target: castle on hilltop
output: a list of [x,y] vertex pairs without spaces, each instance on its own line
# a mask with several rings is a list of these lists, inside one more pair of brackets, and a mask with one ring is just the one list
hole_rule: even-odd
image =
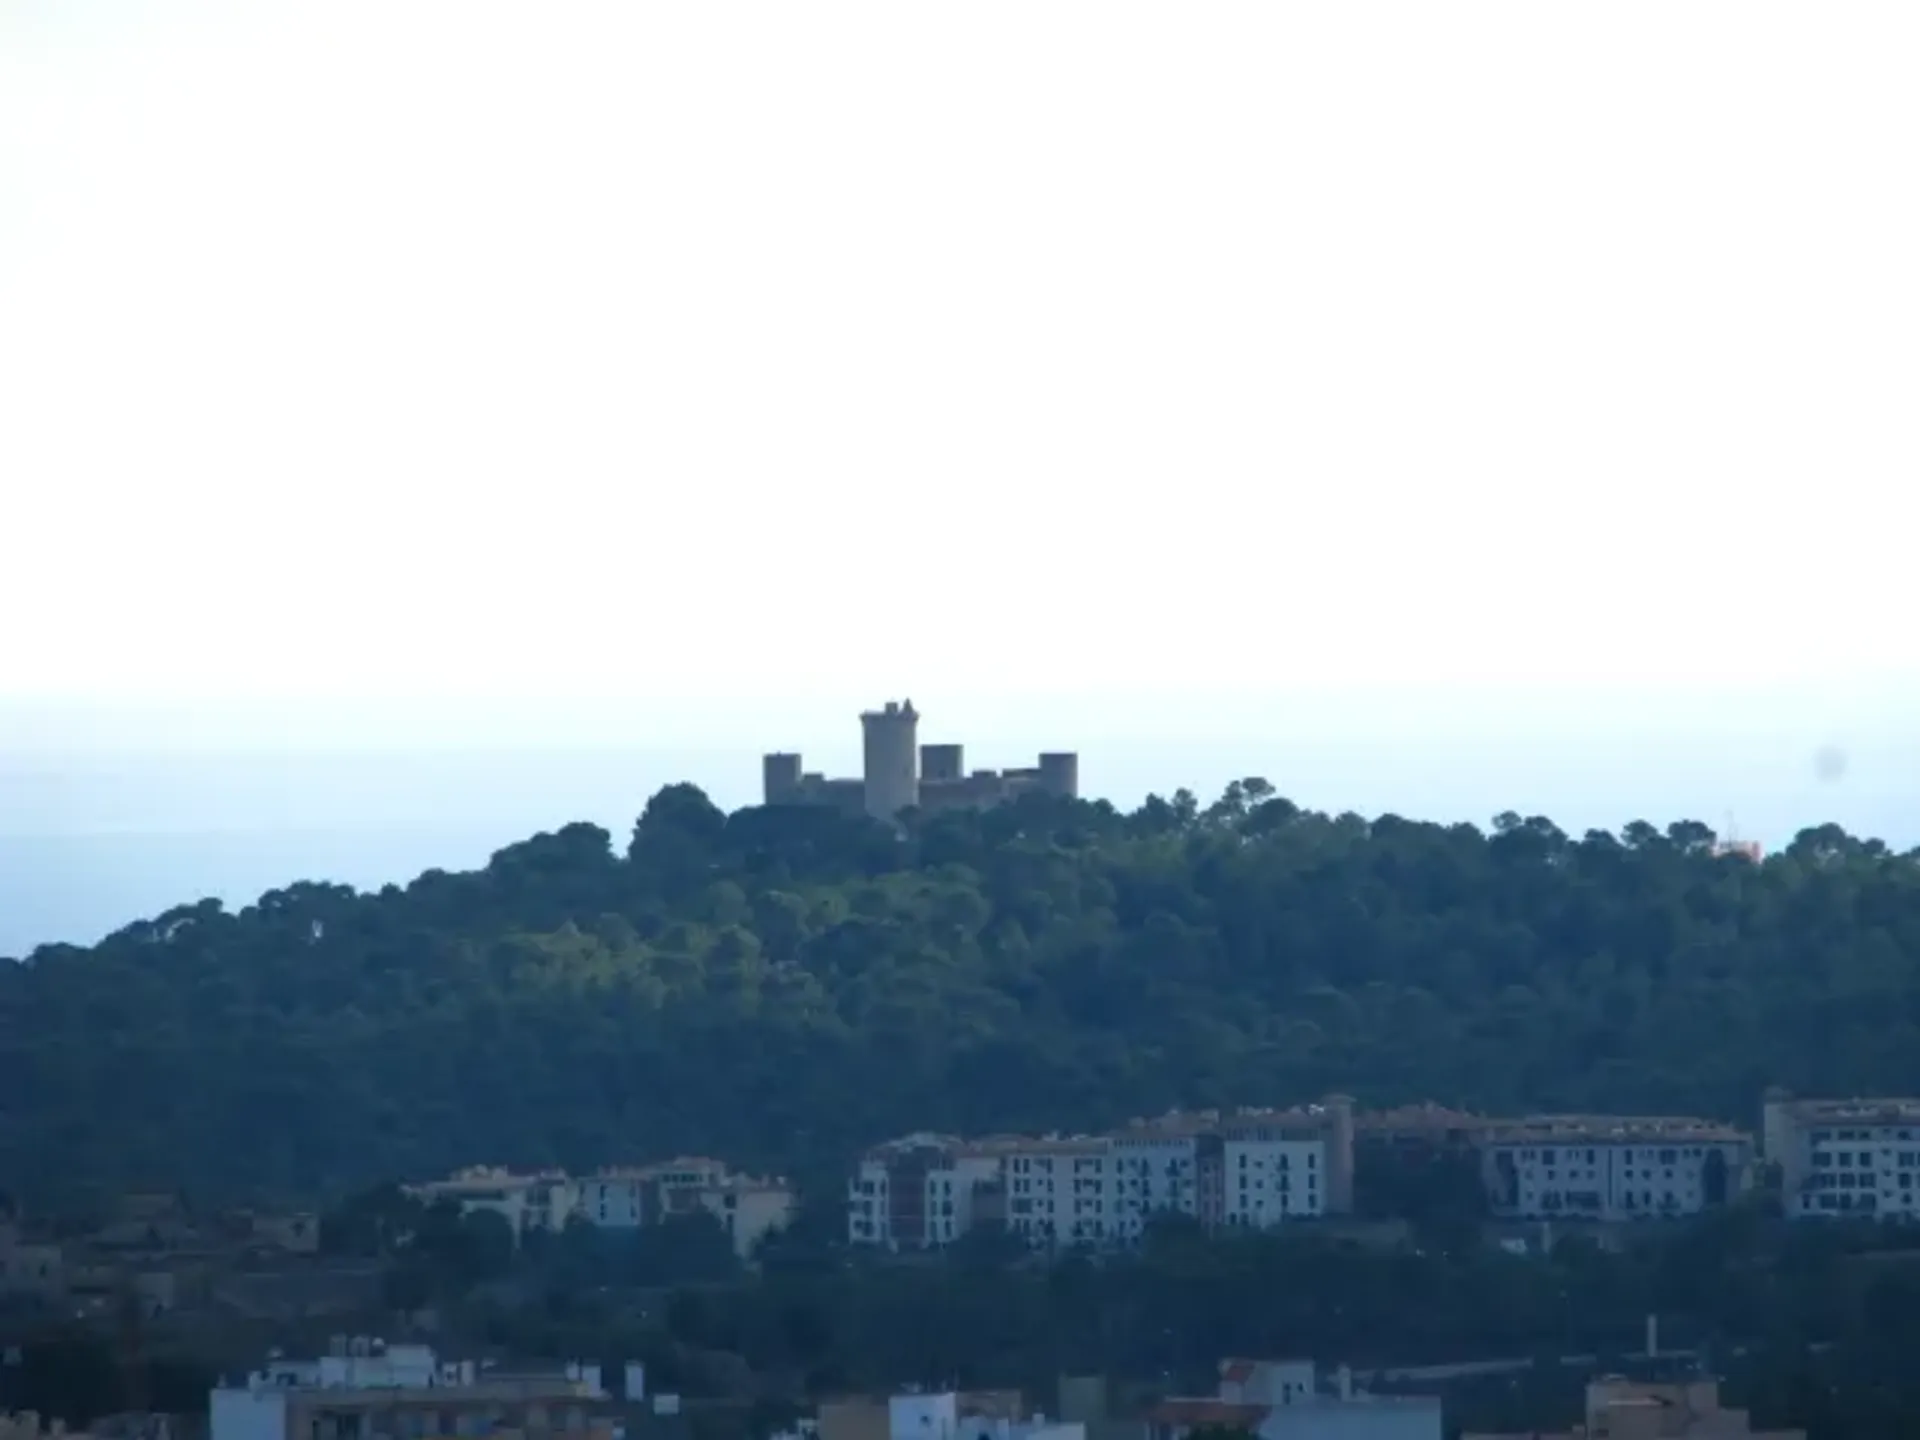
[[910,701],[886,703],[881,710],[863,712],[863,774],[856,778],[828,778],[817,772],[806,772],[798,753],[772,753],[762,758],[765,805],[821,805],[890,822],[908,809],[932,810],[999,805],[1031,791],[1076,799],[1078,791],[1078,756],[1070,752],[1040,753],[1036,767],[965,772],[961,744],[917,744],[918,713]]

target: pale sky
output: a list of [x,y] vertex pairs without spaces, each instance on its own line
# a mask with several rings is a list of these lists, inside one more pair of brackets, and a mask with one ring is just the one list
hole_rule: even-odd
[[[900,693],[946,715],[1017,702],[1177,740],[1232,697],[1352,696],[1343,724],[1382,733],[1442,709],[1469,729],[1546,696],[1618,740],[1678,701],[1710,732],[1775,721],[1920,736],[1920,633],[1913,598],[1920,382],[1920,8],[1911,4],[1519,3],[593,3],[0,0],[0,691],[0,755],[76,736],[110,751],[198,730],[269,749],[294,717],[332,743],[452,743],[489,697],[518,696],[518,742],[570,744],[585,709],[625,742],[683,744],[727,704],[773,695],[818,721]],[[756,717],[728,734],[746,753],[784,741]],[[285,697],[327,697],[324,726]]]

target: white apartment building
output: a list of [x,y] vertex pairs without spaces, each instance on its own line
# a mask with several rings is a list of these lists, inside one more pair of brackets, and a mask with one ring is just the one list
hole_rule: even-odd
[[1779,1091],[1769,1091],[1764,1107],[1763,1134],[1766,1161],[1778,1168],[1784,1213],[1790,1218],[1915,1218],[1920,1166],[1920,1099],[1795,1100]]
[[1477,1139],[1491,1214],[1499,1218],[1610,1221],[1687,1216],[1725,1204],[1751,1185],[1754,1151],[1751,1135],[1711,1121],[1687,1118],[1586,1116],[1563,1115],[1490,1122]]
[[939,1248],[962,1236],[979,1217],[1005,1218],[1000,1200],[1001,1163],[999,1153],[950,1138],[921,1132],[874,1148],[860,1160],[848,1187],[849,1241],[856,1245],[874,1245],[893,1250]]
[[1036,1248],[1108,1243],[1121,1238],[1122,1191],[1120,1167],[1115,1163],[1112,1141],[1105,1136],[1005,1140],[1001,1155],[1007,1227]]
[[1200,1205],[1200,1149],[1206,1121],[1171,1114],[1154,1121],[1136,1121],[1111,1135],[1110,1163],[1114,1174],[1114,1195],[1110,1223],[1114,1237],[1126,1243],[1140,1238],[1150,1218],[1159,1213],[1198,1217]]
[[1351,1110],[1346,1101],[1296,1110],[1174,1113],[1152,1120],[1138,1120],[1109,1134],[1088,1136],[1000,1137],[971,1142],[929,1135],[910,1136],[867,1153],[849,1184],[849,1237],[852,1242],[904,1249],[950,1244],[982,1220],[996,1220],[1035,1247],[1126,1244],[1138,1240],[1155,1213],[1187,1214],[1206,1224],[1259,1228],[1346,1210],[1351,1204]]
[[[1203,1218],[1227,1226],[1262,1229],[1291,1220],[1316,1218],[1348,1207],[1335,1194],[1338,1165],[1334,1138],[1315,1115],[1282,1112],[1272,1114],[1244,1113],[1219,1128],[1217,1164],[1212,1153],[1212,1137],[1202,1146]],[[1348,1157],[1352,1134],[1348,1129]]]

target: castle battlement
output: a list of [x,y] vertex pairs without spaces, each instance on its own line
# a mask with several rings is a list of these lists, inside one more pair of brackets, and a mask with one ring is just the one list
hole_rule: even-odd
[[763,802],[768,805],[820,805],[890,821],[908,809],[978,808],[1006,803],[1029,791],[1078,798],[1078,754],[1071,752],[1042,752],[1033,767],[966,771],[963,746],[956,743],[918,744],[919,714],[908,699],[862,713],[863,774],[856,778],[829,778],[819,772],[807,772],[800,754],[779,751],[763,757]]

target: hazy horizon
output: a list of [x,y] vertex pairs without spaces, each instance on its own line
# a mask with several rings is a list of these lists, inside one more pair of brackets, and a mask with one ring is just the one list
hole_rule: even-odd
[[[131,921],[210,895],[235,908],[296,879],[329,880],[367,889],[408,881],[426,868],[474,869],[500,847],[578,819],[603,825],[620,846],[648,796],[664,784],[690,780],[727,810],[758,802],[760,753],[795,747],[828,773],[859,773],[857,708],[889,697],[882,692],[845,703],[774,697],[694,704],[599,696],[586,713],[533,703],[253,701],[197,713],[190,707],[0,704],[11,742],[0,756],[0,955],[21,955],[42,942],[89,943]],[[1084,794],[1126,807],[1185,786],[1209,800],[1230,780],[1257,774],[1306,807],[1484,825],[1500,810],[1545,814],[1570,832],[1690,818],[1777,849],[1803,827],[1832,821],[1903,850],[1920,844],[1920,706],[1900,688],[1883,687],[1793,704],[1789,691],[1677,692],[1665,706],[1599,708],[1600,692],[1539,693],[1490,707],[1486,695],[1382,690],[1208,697],[919,695],[923,739],[964,742],[970,766],[1026,764],[1039,749],[1078,749]],[[1823,779],[1816,759],[1830,748],[1846,757],[1843,772]],[[619,743],[621,730],[663,735],[661,743]]]
[[[305,875],[396,882],[579,817],[621,833],[654,787],[689,778],[731,806],[752,799],[762,750],[801,747],[825,770],[852,769],[860,706],[907,694],[984,766],[1075,748],[1088,792],[1118,801],[1258,772],[1302,804],[1483,823],[1502,809],[1546,812],[1568,829],[1686,816],[1774,843],[1829,818],[1905,846],[1920,841],[1920,672],[1909,581],[1920,372],[1920,192],[1902,183],[1920,127],[1920,8],[1805,12],[1753,3],[1318,7],[983,3],[933,10],[862,0],[738,7],[347,0],[307,7],[225,0],[14,0],[0,14],[0,714],[0,952],[103,931],[202,892],[234,900]],[[1820,784],[1812,757],[1831,745],[1850,757],[1837,783]]]

